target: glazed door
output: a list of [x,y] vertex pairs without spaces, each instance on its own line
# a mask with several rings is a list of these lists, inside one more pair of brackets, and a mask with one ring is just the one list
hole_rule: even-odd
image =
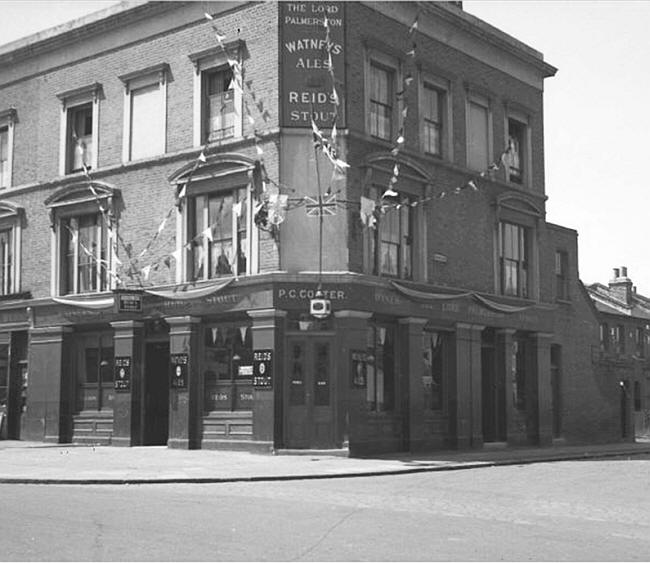
[[287,391],[288,419],[286,434],[287,448],[334,448],[333,413],[333,395],[332,384],[333,376],[332,339],[320,337],[295,337],[288,340],[287,383],[285,387]]

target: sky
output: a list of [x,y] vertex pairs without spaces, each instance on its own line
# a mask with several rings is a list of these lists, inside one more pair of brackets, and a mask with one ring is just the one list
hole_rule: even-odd
[[[489,23],[543,53],[546,61],[559,69],[556,76],[545,80],[545,159],[547,206],[547,220],[577,230],[579,234],[579,272],[583,283],[608,282],[615,267],[627,266],[629,276],[642,294],[650,295],[650,237],[646,238],[645,227],[650,225],[650,196],[644,196],[646,165],[650,166],[650,145],[645,136],[650,129],[649,91],[650,81],[650,1],[535,0],[464,0],[465,11]],[[0,35],[0,43],[5,43],[118,3],[113,1],[56,1],[0,0],[0,11],[5,24]]]

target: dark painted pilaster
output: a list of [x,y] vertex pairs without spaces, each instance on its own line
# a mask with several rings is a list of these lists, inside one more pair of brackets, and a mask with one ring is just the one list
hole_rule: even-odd
[[253,321],[253,350],[272,350],[273,354],[272,361],[272,389],[254,389],[253,418],[253,440],[262,443],[268,443],[269,448],[283,448],[283,417],[284,351],[284,333],[286,312],[276,309],[250,310],[249,315]]
[[[114,394],[113,405],[114,418],[112,444],[119,446],[135,446],[141,444],[140,415],[141,395],[143,386],[142,378],[143,322],[131,321],[119,321],[110,323],[114,330],[114,357],[130,358],[130,373],[129,390],[116,389]],[[118,372],[114,378],[119,379]]]
[[31,329],[30,334],[31,343],[29,351],[29,376],[27,406],[25,414],[23,439],[60,443],[69,441],[71,437],[71,419],[74,402],[74,378],[67,348],[67,340],[71,330],[67,327],[58,326]]
[[[200,318],[189,316],[169,317],[165,319],[169,326],[170,350],[170,356],[177,354],[186,354],[188,359],[185,387],[177,388],[170,388],[169,430],[168,446],[172,448],[191,449],[198,448],[200,441],[200,418],[199,400],[200,384],[199,361],[199,328]],[[169,380],[171,385],[171,376]]]

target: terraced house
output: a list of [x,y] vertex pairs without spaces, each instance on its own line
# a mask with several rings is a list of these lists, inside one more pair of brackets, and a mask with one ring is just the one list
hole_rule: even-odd
[[347,448],[352,455],[394,451],[620,439],[618,386],[592,369],[592,347],[599,345],[597,316],[578,278],[576,232],[545,220],[543,84],[557,72],[538,52],[462,10],[461,2],[150,2],[132,1],[0,47],[0,334],[2,366],[0,381],[7,436],[49,441],[246,449]]

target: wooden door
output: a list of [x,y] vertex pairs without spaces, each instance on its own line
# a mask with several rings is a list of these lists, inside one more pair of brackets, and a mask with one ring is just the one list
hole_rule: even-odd
[[333,389],[333,342],[331,338],[319,337],[290,337],[288,341],[286,400],[288,411],[286,435],[287,448],[334,448],[333,407],[334,396]]
[[146,345],[144,384],[144,410],[143,445],[167,445],[169,429],[169,389],[170,385],[169,368],[169,344],[165,342],[153,342]]

